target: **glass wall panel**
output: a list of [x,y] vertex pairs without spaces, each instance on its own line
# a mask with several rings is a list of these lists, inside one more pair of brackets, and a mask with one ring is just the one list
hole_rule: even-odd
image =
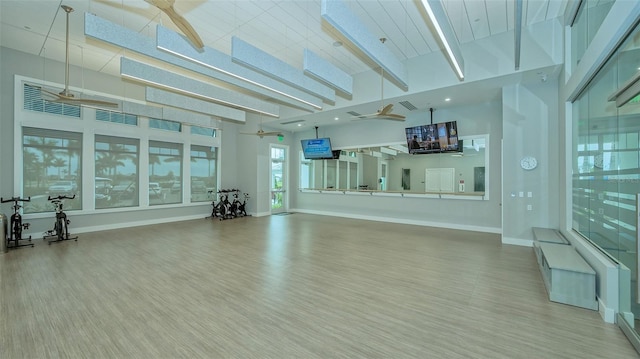
[[190,167],[191,177],[190,181],[191,189],[191,202],[197,202],[210,201],[214,198],[217,191],[217,167],[216,156],[217,152],[215,147],[191,145],[191,160]]
[[[625,318],[639,317],[640,309],[636,303],[638,255],[637,251],[636,194],[640,193],[640,147],[637,142],[640,137],[640,108],[637,96],[627,103],[618,108],[615,102],[609,100],[613,94],[640,70],[640,51],[637,45],[640,34],[640,28],[636,28],[630,36],[605,65],[578,100],[574,103],[573,134],[574,167],[573,182],[573,228],[593,242],[609,255],[619,261],[622,269],[627,268],[631,271],[630,281],[620,283],[620,311],[626,313]],[[632,318],[629,323],[634,326]],[[619,278],[628,278],[623,275]]]
[[77,196],[72,200],[65,200],[65,210],[76,210],[81,209],[81,176],[82,134],[78,133],[23,127],[23,197],[31,197],[31,202],[24,202],[24,213],[48,212],[54,209],[53,205],[48,201],[48,196],[56,196],[60,195]]
[[572,61],[571,68],[575,69],[580,62],[584,53],[602,24],[606,16],[609,12],[615,0],[585,0],[582,4],[571,29],[571,55]]
[[139,140],[108,136],[96,135],[95,140],[95,208],[109,208],[138,206],[139,202],[138,190],[139,186],[138,166],[139,150]]
[[148,193],[150,205],[155,205],[182,202],[182,183],[181,179],[182,169],[182,144],[162,142],[158,141],[149,141],[149,186]]

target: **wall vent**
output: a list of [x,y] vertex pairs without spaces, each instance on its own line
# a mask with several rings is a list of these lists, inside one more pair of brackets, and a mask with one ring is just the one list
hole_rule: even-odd
[[347,113],[355,117],[359,117],[363,115],[354,111],[350,111],[348,112]]
[[411,111],[417,110],[417,107],[416,107],[411,103],[408,101],[400,101],[402,102],[398,102],[407,109]]

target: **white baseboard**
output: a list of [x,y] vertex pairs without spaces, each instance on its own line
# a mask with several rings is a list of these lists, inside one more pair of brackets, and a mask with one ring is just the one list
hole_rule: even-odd
[[614,309],[612,308],[608,308],[602,300],[598,297],[597,299],[598,303],[598,311],[605,322],[613,324],[617,322],[615,318],[616,314]]
[[301,209],[290,209],[289,212],[294,212],[319,215],[323,215],[337,217],[356,219],[369,220],[383,222],[404,224],[452,229],[459,230],[474,231],[488,233],[501,234],[501,228],[477,226],[471,225],[464,225],[453,223],[432,222],[428,221],[412,220],[398,218],[378,217],[377,216],[361,215],[349,213],[341,213]]
[[[134,227],[157,224],[163,223],[185,221],[187,220],[202,219],[206,218],[206,214],[197,214],[195,215],[183,216],[179,217],[163,218],[128,222],[94,226],[78,227],[70,228],[71,234],[76,234],[109,230]],[[42,238],[44,234],[41,232],[36,232],[32,233],[24,233],[35,239]]]
[[251,215],[255,217],[260,217],[267,216],[271,215],[271,212],[259,212]]
[[516,245],[520,246],[533,247],[533,240],[517,238],[509,237],[502,237],[502,244]]

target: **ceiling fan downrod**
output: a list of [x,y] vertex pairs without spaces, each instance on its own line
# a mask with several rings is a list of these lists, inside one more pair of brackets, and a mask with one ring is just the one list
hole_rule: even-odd
[[69,14],[75,10],[71,7],[66,5],[61,5],[62,9],[66,12],[66,48],[65,67],[66,65],[65,72],[65,86],[62,92],[59,94],[66,97],[74,97],[72,93],[69,92],[69,66],[70,68],[69,61]]

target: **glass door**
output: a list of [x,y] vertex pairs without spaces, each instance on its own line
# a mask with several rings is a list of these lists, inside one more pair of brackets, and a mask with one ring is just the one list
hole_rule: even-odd
[[287,173],[287,159],[286,161],[287,146],[271,145],[270,150],[270,162],[271,160],[270,173],[271,211],[272,214],[283,213],[287,211],[286,194],[286,183],[288,182]]

